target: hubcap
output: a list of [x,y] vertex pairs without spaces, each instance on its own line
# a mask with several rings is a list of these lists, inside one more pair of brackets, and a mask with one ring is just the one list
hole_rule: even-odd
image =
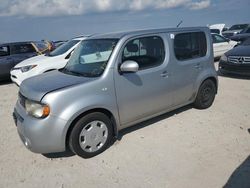
[[210,100],[212,92],[212,88],[207,86],[207,87],[203,89],[202,96],[202,101],[204,102],[208,102]]
[[103,147],[103,146],[107,140],[108,135],[108,131],[107,127],[105,123],[101,121],[93,121],[89,123],[82,129],[82,130],[79,137],[79,143],[82,149],[86,152],[94,152],[98,150]]

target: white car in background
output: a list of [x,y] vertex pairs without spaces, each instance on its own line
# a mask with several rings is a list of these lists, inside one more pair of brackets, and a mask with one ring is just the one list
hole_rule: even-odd
[[222,32],[226,31],[228,29],[224,26],[226,25],[222,23],[223,24],[217,24],[211,25],[209,26],[211,34],[212,33],[214,33],[222,35]]
[[220,58],[223,54],[231,49],[238,44],[236,43],[238,42],[233,41],[222,36],[218,34],[214,33],[210,34],[212,35],[213,45],[214,54],[214,58]]
[[65,43],[53,51],[47,54],[43,55],[41,55],[27,59],[16,65],[11,71],[11,80],[19,86],[25,79],[50,71],[59,69],[63,68],[66,64],[71,55],[71,54],[77,46],[81,41],[87,38],[88,37],[80,37],[69,40]]

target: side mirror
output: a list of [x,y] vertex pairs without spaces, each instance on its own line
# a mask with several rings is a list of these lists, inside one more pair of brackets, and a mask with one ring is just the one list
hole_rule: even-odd
[[138,71],[139,70],[139,66],[137,62],[130,60],[126,60],[128,61],[124,61],[121,65],[120,68],[120,72],[123,73],[134,73]]

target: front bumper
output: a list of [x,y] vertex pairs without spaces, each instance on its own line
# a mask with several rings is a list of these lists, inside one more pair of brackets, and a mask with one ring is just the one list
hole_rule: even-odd
[[20,70],[11,70],[10,75],[10,77],[13,83],[14,82],[16,84],[18,85],[16,86],[20,86],[21,82],[25,79],[22,79],[22,75],[20,74],[22,74]]
[[219,71],[222,73],[227,74],[225,73],[232,74],[246,76],[250,76],[250,64],[235,64],[223,61],[220,61],[219,64]]
[[66,141],[65,143],[66,138],[64,130],[67,121],[61,119],[51,115],[44,119],[37,119],[32,117],[28,115],[22,105],[17,101],[14,111],[13,116],[14,120],[16,124],[18,133],[22,141],[26,147],[31,151],[37,153],[44,153],[42,154],[51,153],[62,152],[66,150]]

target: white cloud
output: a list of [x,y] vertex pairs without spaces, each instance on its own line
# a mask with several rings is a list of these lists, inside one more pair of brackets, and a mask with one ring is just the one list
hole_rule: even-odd
[[206,0],[198,2],[193,2],[189,4],[189,8],[193,10],[198,10],[208,8],[210,5],[210,0]]
[[0,16],[46,16],[69,15],[78,15],[87,13],[92,12],[103,12],[124,10],[133,11],[137,11],[147,9],[166,9],[178,7],[185,7],[196,10],[206,8],[210,6],[210,0],[203,0],[198,2],[195,0],[91,0],[93,1],[87,0],[7,0],[9,1],[0,4]]

